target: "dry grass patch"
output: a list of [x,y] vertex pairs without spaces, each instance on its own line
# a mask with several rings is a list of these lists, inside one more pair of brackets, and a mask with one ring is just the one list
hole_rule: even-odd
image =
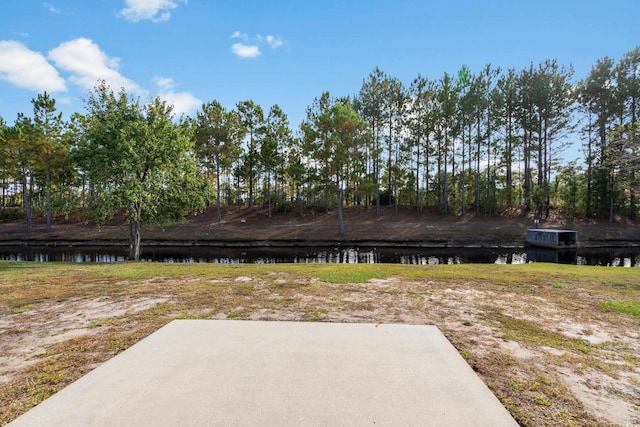
[[415,266],[389,265],[179,265],[136,263],[92,265],[0,263],[0,369],[4,369],[4,382],[0,382],[0,424],[6,423],[61,388],[174,319],[181,318],[275,320],[425,324],[437,325],[522,425],[620,425],[640,423],[640,319],[624,309],[610,308],[608,301],[638,301],[640,294],[637,270],[536,264],[519,266],[501,265]]

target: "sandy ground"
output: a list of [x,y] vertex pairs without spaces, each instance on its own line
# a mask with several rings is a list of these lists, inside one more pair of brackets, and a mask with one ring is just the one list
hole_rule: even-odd
[[[635,320],[608,322],[606,317],[584,317],[573,306],[559,305],[549,298],[512,292],[496,286],[477,287],[461,282],[408,281],[404,279],[371,280],[363,284],[323,284],[324,293],[306,291],[307,287],[316,284],[314,278],[309,284],[289,285],[286,277],[274,278],[275,286],[247,276],[211,281],[210,286],[252,286],[252,292],[220,310],[194,310],[180,315],[216,319],[234,318],[260,320],[432,324],[437,325],[502,401],[510,399],[511,393],[527,393],[531,403],[521,403],[531,425],[603,425],[640,426],[640,363],[624,359],[640,353],[640,331]],[[100,333],[112,327],[110,321],[148,310],[162,303],[175,304],[180,298],[167,287],[167,294],[154,297],[102,297],[90,299],[75,298],[62,302],[44,302],[24,312],[0,318],[0,387],[16,379],[24,368],[46,357],[51,345],[76,337]],[[499,312],[503,315],[542,325],[553,323],[558,333],[602,345],[602,351],[586,357],[578,351],[509,340],[502,328],[486,314],[488,310]],[[565,397],[550,395],[543,387],[552,383],[568,390]],[[590,299],[588,290],[576,288],[576,300]],[[168,283],[177,288],[187,284],[188,279],[178,283],[173,279]],[[255,304],[257,297],[273,304]],[[128,327],[134,329],[138,325],[132,321]]]
[[152,298],[130,299],[114,301],[106,296],[94,299],[74,299],[59,303],[44,303],[33,309],[18,314],[10,315],[0,318],[0,339],[2,343],[2,349],[0,353],[0,384],[9,382],[17,372],[32,364],[42,356],[46,354],[47,348],[54,344],[73,338],[93,334],[100,330],[97,326],[104,320],[145,310],[161,302],[167,301],[167,298]]

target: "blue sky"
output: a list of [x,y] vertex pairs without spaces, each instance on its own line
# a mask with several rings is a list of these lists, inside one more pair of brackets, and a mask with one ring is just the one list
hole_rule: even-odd
[[194,113],[201,104],[216,99],[231,108],[239,101],[252,99],[266,110],[278,103],[289,116],[292,127],[296,128],[313,100],[326,90],[337,96],[357,94],[363,81],[376,66],[408,85],[418,73],[436,80],[446,72],[455,73],[465,63],[476,73],[487,63],[505,68],[520,69],[548,58],[576,67],[576,80],[585,77],[597,59],[608,55],[616,60],[640,43],[640,0],[550,0],[524,1],[513,0],[457,1],[403,0],[395,1],[365,0],[309,2],[284,0],[261,1],[247,0],[4,0],[0,5],[0,117],[12,124],[19,112],[32,115],[31,99],[45,90],[54,96],[66,120],[72,112],[84,112],[83,98],[98,79],[106,79],[115,90],[121,87],[144,100],[157,95],[175,104],[177,112]]

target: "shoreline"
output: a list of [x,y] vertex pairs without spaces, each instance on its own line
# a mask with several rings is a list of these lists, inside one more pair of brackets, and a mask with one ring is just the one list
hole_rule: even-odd
[[[536,246],[520,242],[493,242],[489,243],[427,241],[393,241],[349,240],[338,241],[334,240],[295,241],[287,240],[238,240],[234,241],[206,240],[142,240],[142,247],[149,247],[240,248],[302,248],[351,247],[380,248],[453,249],[519,249]],[[63,239],[49,240],[32,239],[28,240],[0,240],[0,247],[94,247],[98,246],[109,247],[127,247],[129,243],[125,240],[71,240]],[[596,241],[592,240],[587,242],[579,242],[577,248],[565,249],[546,248],[551,250],[566,251],[573,251],[581,249],[616,248],[640,248],[640,241],[616,241],[608,240]]]

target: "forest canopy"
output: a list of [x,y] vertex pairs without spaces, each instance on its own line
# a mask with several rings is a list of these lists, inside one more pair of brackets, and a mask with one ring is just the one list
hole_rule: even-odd
[[[0,117],[0,218],[18,215],[25,218],[30,229],[33,211],[47,215],[48,229],[56,215],[87,211],[102,220],[125,208],[129,223],[168,223],[208,204],[216,204],[220,221],[220,206],[268,206],[270,211],[342,208],[342,204],[378,207],[385,205],[431,208],[444,213],[481,214],[513,209],[547,216],[552,208],[571,216],[614,218],[621,215],[636,219],[640,161],[638,103],[640,96],[640,46],[616,60],[606,57],[595,62],[587,76],[575,76],[572,67],[549,60],[520,69],[502,69],[489,65],[478,71],[465,67],[434,80],[419,75],[405,83],[375,67],[352,96],[335,96],[326,91],[310,102],[305,120],[293,129],[285,112],[277,105],[266,108],[246,99],[231,107],[212,99],[193,116],[174,117],[171,107],[156,99],[143,104],[123,91],[117,93],[100,81],[85,101],[86,111],[64,122],[54,100],[46,91],[32,100],[33,112],[19,114],[12,123]],[[581,157],[568,160],[562,155],[570,145]]]

